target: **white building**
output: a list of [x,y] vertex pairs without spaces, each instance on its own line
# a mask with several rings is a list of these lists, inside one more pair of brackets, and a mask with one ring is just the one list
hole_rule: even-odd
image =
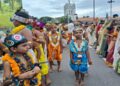
[[76,15],[76,8],[74,3],[66,3],[64,6],[64,16],[68,16],[71,17],[72,20],[74,20]]

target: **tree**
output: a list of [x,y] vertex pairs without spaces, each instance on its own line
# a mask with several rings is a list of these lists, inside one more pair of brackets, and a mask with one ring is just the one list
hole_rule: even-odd
[[14,10],[14,4],[15,0],[4,0],[4,3],[8,3],[11,9]]
[[15,1],[21,5],[22,8],[22,0],[17,0]]
[[61,17],[60,17],[59,21],[60,19],[60,23],[68,23],[68,19],[70,23],[71,19],[71,17],[65,16]]
[[3,0],[5,4],[6,3],[9,3],[9,0]]
[[2,4],[1,0],[0,1],[0,11],[2,11]]
[[51,17],[41,17],[40,20],[41,21],[45,23],[54,21],[53,20],[53,18]]
[[9,6],[10,6],[13,11],[14,9],[14,4],[15,0],[9,0]]
[[[0,22],[0,26],[13,27],[13,25],[9,20],[13,15],[16,10],[21,7],[21,4],[16,1],[18,0],[0,0],[0,20],[5,22]],[[1,10],[2,7],[2,12]]]

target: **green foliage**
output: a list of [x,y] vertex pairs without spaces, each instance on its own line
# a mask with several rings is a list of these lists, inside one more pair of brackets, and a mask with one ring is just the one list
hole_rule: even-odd
[[66,16],[61,17],[59,19],[60,23],[67,23],[69,19],[70,22],[71,20],[70,16],[69,18]]
[[41,21],[45,23],[52,22],[53,20],[53,18],[51,17],[41,17],[40,20]]
[[4,0],[3,4],[2,2],[1,4],[0,17],[0,27],[13,27],[12,22],[11,24],[10,19],[13,15],[15,11],[21,7],[21,5],[20,0]]
[[9,0],[3,0],[5,4],[6,3],[9,3]]
[[11,14],[9,13],[3,13],[1,14],[0,12],[0,27],[5,27],[3,26],[8,27],[13,27],[12,21],[11,23],[10,21],[10,17],[12,16],[12,12]]

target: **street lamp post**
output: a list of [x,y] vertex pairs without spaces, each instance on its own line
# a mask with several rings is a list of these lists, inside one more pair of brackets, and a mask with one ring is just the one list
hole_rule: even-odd
[[95,0],[93,0],[93,19],[94,21],[96,16],[95,11]]
[[110,16],[112,19],[112,3],[116,1],[111,0],[107,2],[110,4]]

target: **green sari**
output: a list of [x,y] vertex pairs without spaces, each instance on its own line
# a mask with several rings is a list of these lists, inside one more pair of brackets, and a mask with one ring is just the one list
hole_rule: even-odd
[[110,21],[106,21],[104,25],[102,27],[99,33],[99,40],[98,38],[99,42],[99,45],[97,47],[97,54],[103,55],[104,56],[105,55],[105,51],[104,50],[106,45],[107,39],[107,35],[106,35],[108,31],[107,28],[108,27],[110,26],[112,22]]

